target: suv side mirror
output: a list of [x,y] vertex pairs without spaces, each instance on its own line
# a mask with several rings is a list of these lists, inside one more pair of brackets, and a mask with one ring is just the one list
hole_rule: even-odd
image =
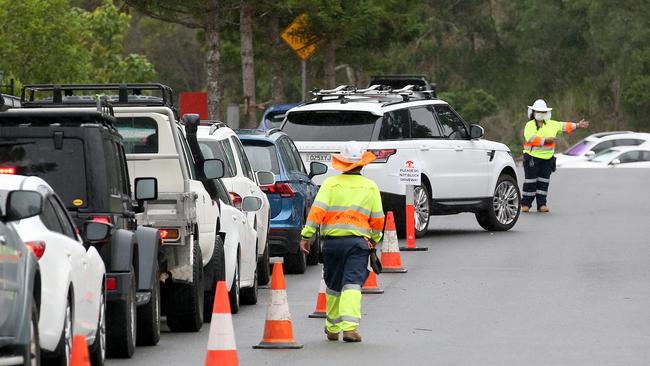
[[484,129],[480,126],[475,124],[471,124],[473,125],[470,125],[470,138],[473,139],[478,139],[484,136]]
[[618,159],[613,159],[610,163],[610,165],[615,166],[619,165],[621,163],[620,159],[616,158]]
[[588,151],[583,155],[589,160],[590,160],[597,154],[592,150]]
[[258,181],[258,185],[261,186],[266,186],[275,184],[275,174],[269,171],[257,171],[256,174]]
[[328,170],[328,166],[322,163],[318,162],[311,162],[310,165],[310,169],[309,178],[313,178],[315,176],[325,174]]
[[9,191],[6,202],[5,210],[6,214],[4,218],[7,221],[15,221],[24,219],[38,215],[42,212],[43,204],[43,200],[41,194],[35,191],[23,190]]
[[82,224],[83,234],[83,238],[84,242],[88,242],[91,244],[104,241],[110,238],[115,227],[111,224],[101,222],[91,221],[86,221]]
[[203,171],[206,179],[216,179],[224,177],[224,166],[223,162],[219,159],[205,159],[203,165]]
[[247,196],[243,198],[242,205],[242,211],[245,212],[253,212],[257,211],[261,208],[262,204],[262,200],[258,197],[252,196]]
[[149,200],[153,200],[157,199],[158,190],[157,185],[157,179],[153,177],[140,177],[135,179],[135,198],[138,202]]

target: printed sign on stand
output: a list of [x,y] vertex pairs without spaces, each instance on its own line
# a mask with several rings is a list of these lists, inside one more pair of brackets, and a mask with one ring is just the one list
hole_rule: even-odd
[[410,185],[414,186],[421,185],[421,169],[417,168],[414,162],[408,159],[403,166],[399,168],[399,184]]

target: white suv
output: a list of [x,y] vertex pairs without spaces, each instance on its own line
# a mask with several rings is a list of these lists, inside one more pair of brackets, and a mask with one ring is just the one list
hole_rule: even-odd
[[[469,125],[444,101],[435,98],[432,91],[414,92],[412,85],[399,90],[375,86],[363,90],[342,86],[332,90],[314,92],[315,99],[288,111],[282,130],[294,140],[306,165],[313,161],[330,164],[331,154],[340,152],[346,141],[355,140],[363,143],[379,158],[364,168],[363,175],[375,181],[380,188],[385,211],[394,211],[398,233],[403,235],[405,228],[405,186],[399,183],[399,169],[411,160],[422,171],[422,184],[414,188],[416,237],[426,234],[430,215],[442,215],[469,212],[475,213],[478,223],[487,230],[502,231],[511,229],[518,219],[520,211],[520,194],[514,162],[510,150],[503,144],[481,139],[484,130],[478,125]],[[315,178],[317,184],[337,171],[330,169],[326,175]]]

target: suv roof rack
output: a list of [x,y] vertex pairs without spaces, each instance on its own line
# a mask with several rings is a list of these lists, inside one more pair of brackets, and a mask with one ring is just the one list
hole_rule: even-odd
[[265,132],[265,136],[268,137],[272,135],[273,134],[277,133],[282,132],[282,130],[278,128],[271,128]]
[[219,120],[201,120],[199,124],[199,126],[210,126],[209,134],[212,135],[215,131],[219,129],[220,128],[227,127],[229,126],[225,123]]
[[[159,83],[123,83],[121,84],[40,84],[24,85],[21,89],[21,103],[23,108],[54,107],[85,107],[96,102],[90,92],[97,94],[116,91],[116,95],[105,95],[114,106],[136,105],[145,106],[164,106],[175,110],[173,99],[173,92],[171,88]],[[36,93],[45,92],[52,95],[41,99],[36,99]],[[142,94],[146,91],[158,92],[158,96]]]
[[[333,89],[314,89],[311,93],[315,96],[315,100],[305,103],[308,104],[327,101],[341,101],[341,103],[346,103],[350,97],[375,98],[383,99],[390,104],[401,102],[407,102],[412,100],[435,99],[435,91],[427,89],[423,87],[414,85],[408,85],[400,89],[393,89],[389,86],[385,85],[373,85],[364,89],[357,89],[356,87],[347,85],[341,85]],[[396,97],[401,97],[401,101],[390,100]]]

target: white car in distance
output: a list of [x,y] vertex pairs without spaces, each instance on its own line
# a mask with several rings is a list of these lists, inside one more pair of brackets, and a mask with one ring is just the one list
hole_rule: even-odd
[[650,146],[619,146],[604,150],[594,155],[587,160],[568,162],[563,165],[563,168],[650,168]]
[[224,163],[225,169],[224,176],[220,179],[229,191],[234,207],[241,208],[244,196],[252,196],[261,199],[261,208],[254,212],[247,213],[248,219],[252,222],[257,234],[257,276],[259,285],[266,285],[270,279],[270,267],[268,243],[268,234],[270,222],[270,203],[265,193],[261,190],[260,185],[271,185],[275,183],[275,175],[270,172],[254,172],[246,155],[242,144],[235,132],[221,122],[215,121],[202,121],[198,128],[197,137],[202,153],[206,159],[211,158],[221,159]]
[[614,147],[621,146],[638,146],[649,143],[650,139],[650,133],[637,133],[630,131],[611,131],[592,134],[581,140],[568,149],[564,152],[555,155],[557,167],[562,167],[571,162],[580,161],[585,161],[604,150]]
[[73,335],[81,335],[85,337],[89,348],[91,361],[94,366],[103,365],[106,351],[105,294],[104,282],[105,278],[105,266],[95,246],[110,238],[111,225],[97,222],[87,222],[84,226],[86,239],[96,244],[84,244],[64,206],[50,186],[42,178],[13,175],[0,175],[0,202],[4,208],[7,201],[21,201],[10,206],[24,210],[33,210],[34,216],[10,222],[26,244],[32,248],[38,259],[41,272],[41,304],[39,318],[39,333],[42,358],[50,359],[57,364],[68,365],[70,361]]

